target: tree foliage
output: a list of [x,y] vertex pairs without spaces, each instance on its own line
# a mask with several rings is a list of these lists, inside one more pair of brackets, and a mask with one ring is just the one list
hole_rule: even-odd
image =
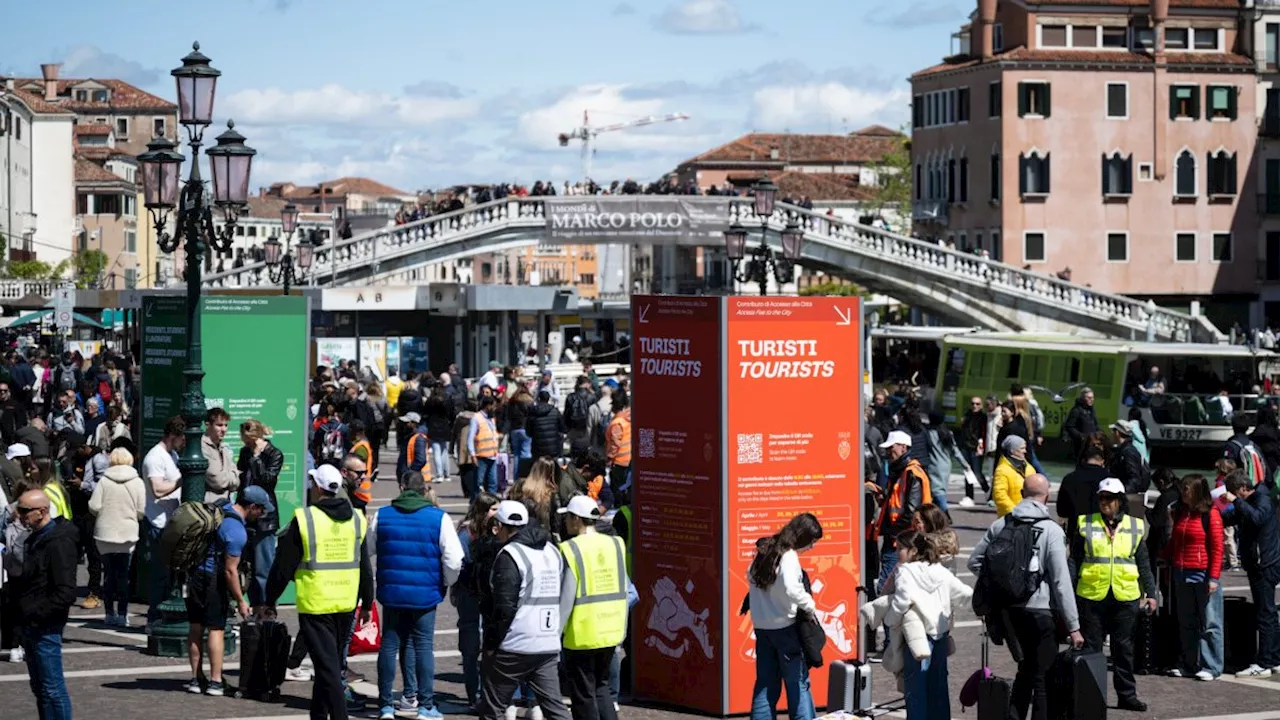
[[105,253],[96,249],[86,249],[78,252],[71,258],[71,264],[74,282],[77,288],[83,289],[96,287],[102,278],[103,272],[107,266],[108,259]]
[[845,297],[856,296],[865,297],[866,293],[863,289],[854,284],[840,284],[833,282],[827,282],[800,289],[797,295],[804,296],[836,296]]
[[911,166],[910,139],[907,126],[903,126],[900,130],[903,134],[901,141],[876,165],[877,185],[875,197],[876,211],[882,217],[886,209],[893,209],[907,213],[912,197],[913,175]]
[[46,262],[38,260],[29,261],[13,261],[7,264],[7,275],[13,279],[28,280],[45,280],[51,278],[53,268]]

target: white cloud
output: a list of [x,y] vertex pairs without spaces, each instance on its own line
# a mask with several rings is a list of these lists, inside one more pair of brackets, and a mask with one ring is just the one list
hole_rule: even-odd
[[240,91],[230,96],[219,111],[247,123],[283,125],[351,124],[412,127],[471,117],[479,112],[480,104],[477,100],[411,96],[393,96],[388,94],[350,90],[338,84],[328,84],[318,88],[290,92],[275,88]]
[[755,27],[744,22],[737,8],[731,0],[684,0],[679,4],[670,6],[659,16],[655,19],[655,26],[660,30],[676,34],[735,34],[752,31]]
[[755,91],[753,98],[753,116],[760,129],[798,131],[810,127],[826,127],[833,124],[858,126],[870,122],[896,123],[906,115],[906,107],[910,94],[906,89],[871,91],[835,82],[827,82],[792,86],[769,86]]
[[61,73],[63,77],[80,79],[85,78],[119,79],[139,87],[147,88],[155,85],[160,80],[160,71],[154,68],[149,68],[137,62],[103,50],[93,45],[83,44],[71,48],[63,59]]
[[[677,111],[666,108],[663,99],[632,100],[624,98],[625,85],[588,85],[579,87],[567,93],[550,105],[524,112],[518,119],[516,135],[519,141],[530,149],[541,150],[559,149],[558,135],[581,127],[584,109],[590,110],[592,127],[598,127],[653,116],[661,116]],[[602,134],[594,144],[602,150],[657,151],[686,148],[698,142],[698,138],[676,130],[678,123],[663,123]],[[580,141],[575,140],[572,147],[577,147]]]

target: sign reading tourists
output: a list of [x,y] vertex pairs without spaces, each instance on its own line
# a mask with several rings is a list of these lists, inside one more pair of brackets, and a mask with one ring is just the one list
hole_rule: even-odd
[[[758,540],[776,533],[795,515],[813,512],[824,528],[824,538],[801,559],[813,586],[818,618],[827,636],[827,660],[855,655],[861,551],[861,392],[861,311],[856,298],[732,298],[632,297],[633,381],[634,581],[641,597],[635,618],[636,689],[641,697],[720,715],[748,713],[755,676],[755,637],[749,616],[737,612],[748,591],[747,573]],[[825,697],[825,673],[812,675],[814,697]]]
[[615,196],[606,199],[590,196],[545,198],[547,227],[550,240],[557,242],[588,240],[640,244],[660,242],[676,242],[692,245],[703,245],[710,241],[721,244],[724,230],[729,226],[726,199],[691,196]]

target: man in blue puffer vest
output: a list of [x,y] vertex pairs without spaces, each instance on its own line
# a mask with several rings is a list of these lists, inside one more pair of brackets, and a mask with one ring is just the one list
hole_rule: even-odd
[[[379,720],[394,720],[397,710],[416,710],[418,718],[442,718],[433,699],[435,609],[445,599],[447,589],[457,579],[463,561],[463,550],[450,517],[429,498],[426,481],[420,472],[407,472],[401,480],[401,493],[390,505],[379,510],[370,523],[367,547],[376,548],[377,564],[377,598],[384,612],[381,644],[378,658]],[[404,676],[404,690],[400,700],[392,702],[398,651]]]

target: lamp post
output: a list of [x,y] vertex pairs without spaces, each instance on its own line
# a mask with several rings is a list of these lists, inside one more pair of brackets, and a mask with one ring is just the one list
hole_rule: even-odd
[[[244,138],[229,120],[228,129],[216,138],[216,145],[206,151],[212,172],[212,204],[200,172],[199,154],[205,129],[211,124],[218,72],[194,43],[192,52],[182,59],[182,66],[170,72],[176,81],[180,124],[186,128],[191,156],[190,174],[184,184],[178,180],[185,159],[173,141],[159,135],[148,144],[148,151],[137,157],[143,171],[144,196],[162,252],[170,253],[183,245],[185,266],[187,331],[181,412],[185,423],[185,447],[177,464],[182,474],[181,497],[183,502],[204,502],[206,462],[200,445],[206,406],[203,391],[202,345],[199,306],[202,283],[202,265],[206,247],[222,253],[231,246],[238,218],[247,204],[251,164],[256,151],[244,145]],[[148,650],[169,657],[184,657],[187,625],[181,587],[172,579],[168,599],[160,605],[161,619],[149,628]],[[173,234],[166,230],[170,212],[177,211]],[[215,222],[214,210],[221,214]],[[229,641],[227,652],[234,650]]]
[[306,274],[312,266],[314,257],[314,245],[305,238],[300,239],[297,251],[297,263],[298,271],[294,269],[294,259],[291,247],[293,234],[296,230],[299,212],[294,203],[289,203],[280,211],[285,240],[283,257],[281,253],[282,243],[273,237],[264,244],[265,256],[269,277],[273,283],[283,283],[283,295],[289,295],[291,284],[301,284],[306,282]]
[[777,257],[767,241],[768,223],[773,213],[778,189],[767,177],[763,177],[753,185],[755,213],[761,220],[761,240],[759,246],[752,249],[744,267],[739,266],[747,255],[746,246],[748,231],[745,227],[735,222],[724,233],[726,254],[732,264],[732,277],[740,283],[758,282],[761,297],[767,295],[767,283],[770,272],[780,286],[793,281],[794,263],[800,260],[804,234],[802,227],[791,221],[781,233],[782,249],[782,261]]

